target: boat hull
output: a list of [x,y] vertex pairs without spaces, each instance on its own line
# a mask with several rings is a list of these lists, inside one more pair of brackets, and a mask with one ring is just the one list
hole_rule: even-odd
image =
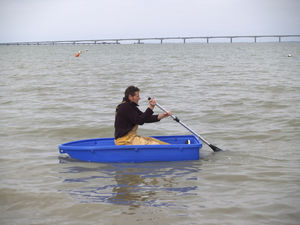
[[[183,135],[179,136],[155,136],[153,137],[170,144],[168,145],[124,145],[116,146],[114,143],[114,138],[104,138],[81,140],[67,143],[59,145],[59,153],[67,153],[71,157],[79,160],[91,162],[127,162],[125,163],[134,162],[142,162],[165,161],[174,161],[197,160],[199,159],[199,150],[201,149],[202,145],[201,141],[193,135]],[[186,144],[187,140],[189,140],[191,144]]]

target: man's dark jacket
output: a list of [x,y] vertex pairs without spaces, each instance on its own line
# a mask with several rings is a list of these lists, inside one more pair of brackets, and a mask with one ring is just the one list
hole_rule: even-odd
[[142,125],[146,123],[158,122],[158,115],[153,115],[153,111],[149,108],[144,112],[140,111],[137,104],[133,102],[130,102],[128,99],[124,98],[122,103],[117,106],[114,126],[115,128],[115,139],[125,136],[135,125]]

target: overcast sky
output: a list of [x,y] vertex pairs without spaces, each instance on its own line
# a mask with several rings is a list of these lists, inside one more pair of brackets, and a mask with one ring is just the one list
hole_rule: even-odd
[[182,36],[258,35],[271,34],[300,34],[300,0],[0,0],[0,42],[30,41],[71,40],[117,38],[155,37]]

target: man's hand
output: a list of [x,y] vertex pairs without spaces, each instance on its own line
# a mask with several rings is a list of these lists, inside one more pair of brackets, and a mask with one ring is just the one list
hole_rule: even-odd
[[153,98],[152,97],[149,101],[149,107],[152,111],[153,110],[156,104],[156,100]]
[[167,117],[172,116],[172,112],[170,111],[169,110],[166,114],[166,112],[158,115],[158,119],[160,120]]

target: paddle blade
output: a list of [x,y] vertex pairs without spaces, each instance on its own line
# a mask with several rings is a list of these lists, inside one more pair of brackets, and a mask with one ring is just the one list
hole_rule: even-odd
[[223,150],[211,144],[209,145],[211,149],[215,152],[223,151]]

